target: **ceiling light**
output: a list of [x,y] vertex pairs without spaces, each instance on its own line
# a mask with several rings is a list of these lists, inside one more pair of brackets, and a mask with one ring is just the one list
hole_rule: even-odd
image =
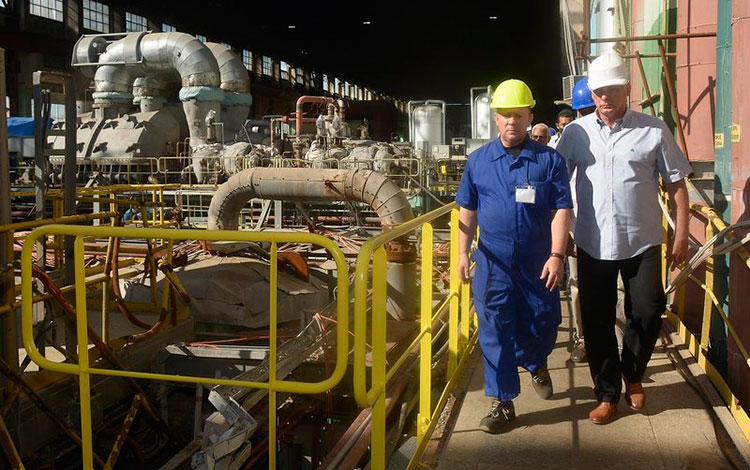
[[489,19],[492,20],[496,20],[499,18],[496,16],[490,16]]
[[365,25],[371,25],[371,21],[363,21],[362,24]]
[[291,29],[296,29],[296,25],[289,25],[288,28]]

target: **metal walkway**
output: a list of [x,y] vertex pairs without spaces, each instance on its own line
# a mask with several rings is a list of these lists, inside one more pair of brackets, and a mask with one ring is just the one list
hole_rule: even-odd
[[542,400],[534,393],[529,372],[521,372],[522,394],[515,401],[517,419],[506,433],[495,435],[486,434],[478,429],[479,420],[489,411],[490,399],[484,396],[481,354],[478,347],[466,373],[471,375],[465,397],[450,439],[439,460],[438,469],[450,470],[551,469],[681,469],[731,469],[718,447],[711,419],[701,399],[676,370],[659,341],[644,379],[647,399],[645,410],[639,413],[632,411],[621,399],[616,420],[609,425],[599,426],[589,423],[588,414],[595,404],[587,364],[574,364],[568,360],[573,332],[571,318],[563,301],[563,321],[559,329],[558,341],[548,361],[555,390],[552,400]]

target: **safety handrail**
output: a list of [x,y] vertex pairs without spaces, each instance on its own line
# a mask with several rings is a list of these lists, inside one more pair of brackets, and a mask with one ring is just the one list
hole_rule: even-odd
[[[309,394],[316,394],[328,391],[338,384],[344,376],[347,367],[348,345],[348,275],[339,275],[337,283],[338,295],[337,300],[336,363],[329,377],[317,382],[305,382],[280,380],[275,377],[277,346],[277,246],[284,243],[309,243],[326,249],[335,262],[339,273],[347,273],[348,269],[343,252],[333,241],[320,235],[300,232],[256,232],[185,230],[154,228],[102,227],[84,226],[48,225],[36,229],[26,237],[21,255],[22,317],[22,338],[27,354],[39,367],[62,373],[79,376],[79,380],[83,450],[83,469],[88,470],[93,468],[89,376],[94,375],[212,385],[227,385],[269,390],[269,413],[275,418],[275,394],[279,392]],[[87,319],[84,255],[84,237],[109,237],[184,240],[266,242],[271,244],[270,271],[270,339],[269,352],[270,372],[268,382],[260,382],[192,376],[176,375],[90,367],[88,352]],[[47,235],[74,236],[75,296],[76,326],[79,355],[78,364],[53,362],[41,355],[34,342],[32,310],[32,255],[36,240]],[[275,419],[269,419],[269,442],[275,442]],[[275,469],[275,448],[273,444],[269,450],[270,467]]]
[[[457,378],[477,340],[477,331],[470,336],[471,304],[468,284],[461,284],[458,274],[459,209],[455,202],[397,226],[363,243],[358,256],[354,279],[354,347],[353,384],[355,400],[361,408],[372,407],[371,454],[371,469],[384,470],[386,462],[386,385],[401,372],[409,357],[419,348],[419,356],[416,365],[419,371],[419,409],[417,421],[417,447],[408,465],[409,470],[416,467],[450,393],[458,382]],[[386,300],[387,294],[385,245],[403,238],[421,227],[421,286],[419,330],[413,340],[386,370]],[[433,261],[434,235],[432,223],[450,213],[450,276],[448,293],[437,308],[433,308]],[[448,339],[447,343],[448,357],[447,383],[436,405],[432,407],[432,373],[431,368],[434,324],[448,311]],[[371,314],[371,388],[367,389],[366,351],[368,332],[368,310]],[[371,260],[372,264],[372,295],[368,294]],[[372,307],[368,309],[368,299],[372,299]]]
[[[750,418],[744,410],[737,405],[734,394],[722,375],[718,372],[708,359],[708,352],[710,345],[710,336],[713,319],[713,310],[717,312],[740,353],[746,365],[750,368],[750,354],[714,291],[714,275],[713,268],[715,256],[734,253],[740,258],[745,266],[750,268],[750,253],[744,245],[750,241],[750,233],[740,238],[735,234],[736,230],[750,228],[750,220],[728,225],[715,211],[714,208],[702,203],[690,202],[690,210],[706,218],[705,241],[687,263],[679,266],[680,272],[665,288],[666,293],[677,291],[677,306],[676,313],[667,308],[667,316],[679,329],[678,333],[689,346],[700,366],[721,393],[728,406],[746,437],[750,440]],[[685,311],[685,287],[688,279],[704,291],[704,298],[701,324],[700,339],[696,339],[683,322]],[[703,281],[693,274],[701,265],[705,265],[705,277]],[[674,224],[668,217],[668,209],[666,204],[661,204],[663,213],[669,226],[674,229]],[[665,263],[664,272],[665,279],[668,271]],[[724,243],[718,244],[721,239],[726,239]],[[700,346],[694,349],[693,345]]]

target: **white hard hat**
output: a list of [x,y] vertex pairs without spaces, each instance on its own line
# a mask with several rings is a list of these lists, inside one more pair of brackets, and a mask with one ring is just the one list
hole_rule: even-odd
[[588,86],[592,91],[604,87],[616,85],[624,85],[629,82],[628,71],[625,63],[621,56],[613,51],[607,51],[590,63],[588,73]]

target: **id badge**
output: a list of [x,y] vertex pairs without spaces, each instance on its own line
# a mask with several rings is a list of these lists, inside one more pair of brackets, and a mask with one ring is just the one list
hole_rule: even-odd
[[515,198],[517,203],[531,204],[535,204],[535,187],[527,184],[517,186],[515,192]]

